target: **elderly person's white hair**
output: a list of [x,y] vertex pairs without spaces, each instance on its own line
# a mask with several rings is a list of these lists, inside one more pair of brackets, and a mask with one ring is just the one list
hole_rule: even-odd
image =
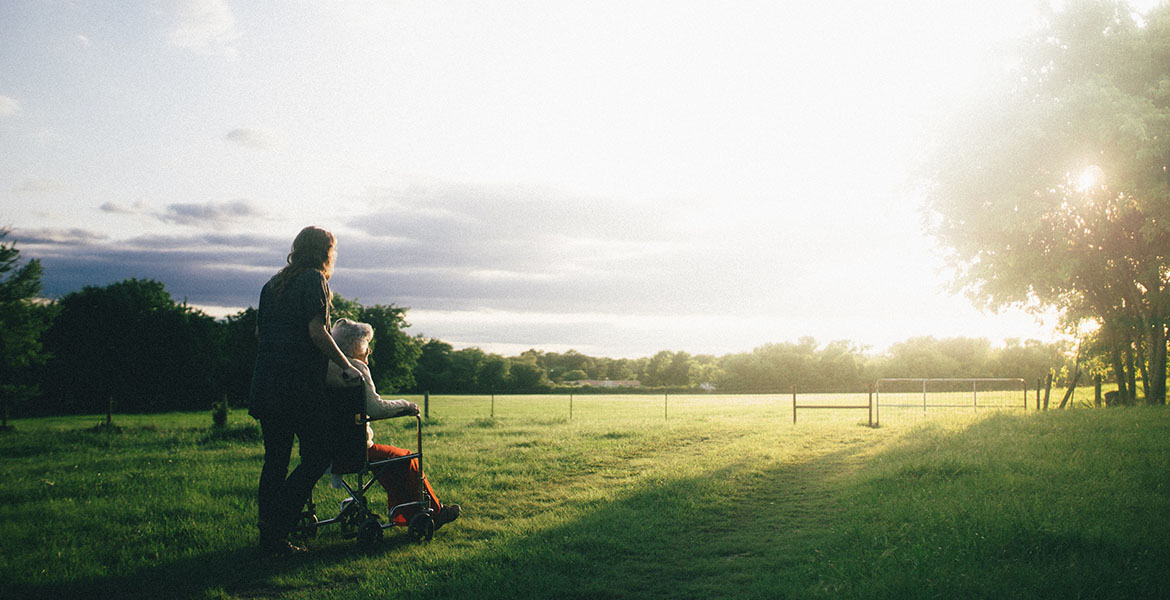
[[340,350],[348,357],[356,357],[364,352],[372,339],[374,331],[370,324],[353,321],[342,317],[336,321],[331,330],[331,334]]

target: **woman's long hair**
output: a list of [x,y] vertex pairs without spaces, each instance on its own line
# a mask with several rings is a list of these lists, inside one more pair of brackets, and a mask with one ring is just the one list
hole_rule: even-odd
[[290,254],[286,257],[287,265],[278,272],[274,278],[274,287],[277,294],[281,293],[289,282],[302,272],[311,269],[321,272],[327,280],[331,278],[336,256],[335,251],[336,239],[329,231],[313,226],[303,228],[293,241]]

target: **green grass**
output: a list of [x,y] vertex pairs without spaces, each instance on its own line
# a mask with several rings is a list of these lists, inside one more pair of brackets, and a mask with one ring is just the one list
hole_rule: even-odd
[[[0,489],[0,573],[5,597],[173,597],[600,598],[1167,597],[1170,588],[1162,579],[1170,562],[1170,469],[1170,412],[1160,408],[1048,412],[970,411],[883,418],[882,428],[864,427],[865,411],[805,411],[793,426],[790,396],[669,397],[664,419],[662,397],[574,396],[571,420],[566,396],[497,397],[493,418],[489,398],[433,397],[425,435],[425,467],[442,500],[462,503],[465,515],[422,545],[395,529],[372,552],[324,527],[306,555],[287,560],[261,558],[255,551],[255,487],[262,459],[257,427],[244,413],[232,412],[227,430],[212,430],[210,414],[117,415],[118,432],[94,431],[98,416],[15,421],[16,431],[0,435],[6,477]],[[377,440],[412,447],[413,426],[396,420],[375,424]],[[323,514],[341,497],[322,482],[315,493]],[[822,397],[817,401],[855,403],[856,397]]]

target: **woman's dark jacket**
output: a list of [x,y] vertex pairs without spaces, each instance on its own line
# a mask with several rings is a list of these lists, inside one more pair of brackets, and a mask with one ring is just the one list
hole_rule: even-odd
[[249,399],[249,414],[258,419],[272,418],[313,419],[320,414],[328,359],[315,346],[308,332],[308,325],[314,317],[320,316],[325,327],[329,328],[329,308],[331,293],[323,273],[309,269],[294,276],[278,294],[272,278],[262,288],[257,316],[258,350]]

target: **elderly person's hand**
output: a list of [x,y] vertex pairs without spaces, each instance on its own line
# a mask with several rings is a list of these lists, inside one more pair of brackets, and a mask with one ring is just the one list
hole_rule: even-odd
[[408,416],[416,416],[420,414],[419,406],[415,403],[410,403],[407,411],[405,414]]

